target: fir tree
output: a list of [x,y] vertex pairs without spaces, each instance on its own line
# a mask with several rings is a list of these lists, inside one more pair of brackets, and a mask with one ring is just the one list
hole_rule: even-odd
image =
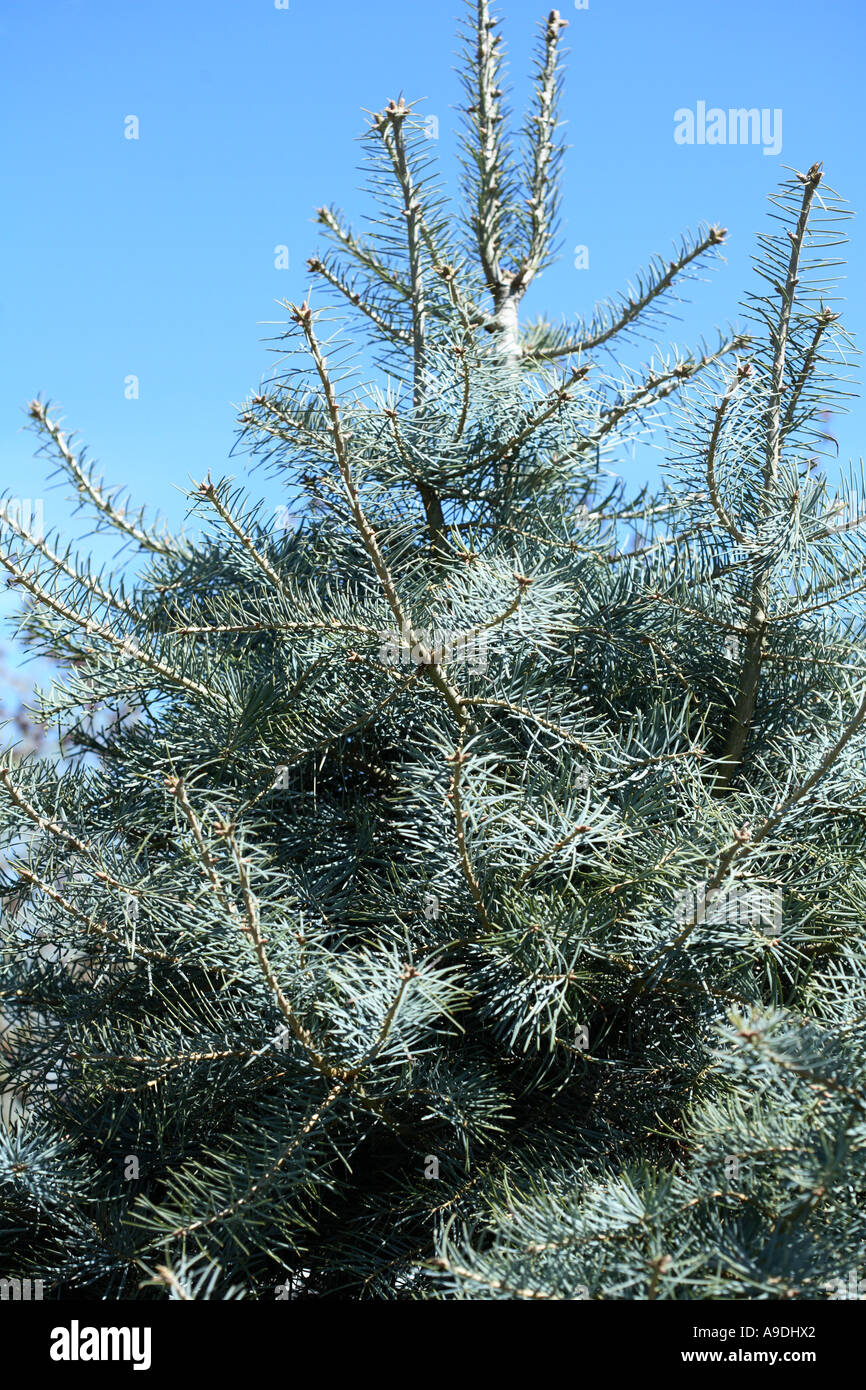
[[[444,199],[420,115],[400,98],[374,114],[364,140],[377,218],[364,236],[331,207],[319,214],[330,249],[309,263],[340,308],[289,304],[281,367],[242,408],[239,441],[281,481],[299,526],[283,528],[232,479],[205,479],[189,499],[202,533],[175,536],[105,486],[44,400],[31,404],[32,426],[96,523],[137,551],[133,577],[101,573],[63,540],[7,533],[1,562],[23,597],[27,638],[64,666],[35,713],[62,736],[63,758],[6,757],[1,768],[5,1121],[0,1158],[5,1277],[43,1278],[48,1298],[818,1299],[839,1296],[863,1246],[866,1043],[862,605],[861,479],[832,489],[820,468],[821,412],[841,402],[847,345],[830,298],[842,209],[815,166],[782,185],[773,230],[760,238],[750,332],[611,372],[628,336],[645,329],[696,265],[716,255],[725,232],[709,226],[583,323],[520,322],[521,299],[556,249],[561,17],[542,23],[533,107],[516,139],[503,103],[503,51],[486,0],[476,0],[465,30],[462,215]],[[665,481],[655,496],[606,485],[609,452],[673,406]]]

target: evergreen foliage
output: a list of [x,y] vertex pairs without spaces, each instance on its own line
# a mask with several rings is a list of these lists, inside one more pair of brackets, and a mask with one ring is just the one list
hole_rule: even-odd
[[[22,631],[64,668],[35,713],[62,736],[63,758],[6,755],[0,770],[5,1119],[0,1150],[0,1216],[6,1276],[44,1278],[49,1298],[825,1299],[858,1263],[866,1237],[866,919],[862,478],[834,490],[819,467],[824,411],[842,404],[849,347],[831,299],[843,208],[815,166],[782,185],[746,304],[750,332],[652,357],[641,371],[615,366],[622,342],[652,324],[693,269],[716,256],[725,232],[708,226],[580,324],[520,323],[520,301],[555,250],[562,28],[556,11],[541,25],[534,100],[522,132],[512,139],[497,23],[479,0],[466,19],[462,204],[455,211],[438,182],[421,116],[400,98],[374,114],[363,142],[376,217],[362,235],[333,207],[319,211],[328,249],[310,262],[331,306],[289,305],[279,368],[241,411],[239,444],[280,479],[299,526],[287,530],[232,479],[205,479],[189,499],[200,534],[175,536],[107,488],[44,400],[33,401],[30,422],[94,523],[137,551],[132,580],[100,572],[64,541],[6,527],[1,563],[23,596]],[[659,414],[671,423],[663,487],[629,500],[604,461]]]

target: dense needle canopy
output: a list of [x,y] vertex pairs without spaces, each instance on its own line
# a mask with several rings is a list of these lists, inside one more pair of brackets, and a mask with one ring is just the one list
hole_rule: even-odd
[[[62,736],[60,758],[7,753],[0,768],[4,1121],[0,1137],[0,1227],[7,1277],[45,1279],[45,1298],[808,1299],[834,1297],[864,1246],[865,792],[862,479],[831,487],[822,469],[823,411],[841,408],[849,348],[831,297],[843,208],[816,165],[783,183],[758,250],[742,331],[621,367],[623,343],[655,326],[685,278],[718,254],[725,230],[704,227],[580,323],[521,319],[523,295],[554,253],[562,134],[557,112],[564,22],[555,10],[541,25],[532,106],[517,132],[506,108],[499,22],[476,0],[464,28],[463,188],[455,205],[440,188],[421,112],[399,97],[373,115],[363,141],[373,216],[363,233],[325,206],[310,303],[288,304],[277,368],[241,411],[238,443],[282,481],[297,527],[283,525],[234,480],[205,478],[189,499],[198,532],[172,536],[104,483],[43,398],[30,405],[31,424],[89,516],[135,554],[124,575],[100,573],[62,537],[30,535],[9,513],[0,560],[22,599],[22,631],[60,670],[37,713]],[[606,469],[612,452],[652,423],[665,447],[663,487],[631,499]]]

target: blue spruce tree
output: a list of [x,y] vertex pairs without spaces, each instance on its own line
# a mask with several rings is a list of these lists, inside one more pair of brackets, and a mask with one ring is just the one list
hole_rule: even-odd
[[[60,732],[62,757],[5,756],[0,769],[3,1018],[0,1213],[6,1277],[43,1279],[46,1299],[822,1299],[843,1296],[864,1244],[866,1067],[864,573],[862,477],[832,487],[821,468],[822,412],[842,401],[847,343],[831,298],[842,210],[816,165],[781,186],[772,231],[761,236],[747,332],[614,371],[624,342],[658,316],[693,269],[716,256],[725,231],[709,226],[584,322],[521,321],[523,295],[554,253],[562,141],[558,109],[563,21],[555,10],[542,25],[532,107],[516,136],[503,103],[503,49],[486,0],[476,0],[466,23],[462,202],[455,210],[437,180],[422,116],[400,98],[374,114],[364,141],[376,219],[362,236],[332,207],[319,210],[328,249],[310,261],[323,302],[288,305],[280,368],[241,411],[239,442],[281,482],[298,526],[280,525],[232,479],[206,479],[189,495],[198,537],[170,534],[105,486],[43,399],[30,405],[33,428],[95,523],[136,551],[137,567],[108,576],[59,539],[35,537],[9,515],[1,557],[30,643],[62,664],[60,679],[38,696],[37,719]],[[668,429],[664,483],[631,499],[602,466],[612,452],[658,416]]]

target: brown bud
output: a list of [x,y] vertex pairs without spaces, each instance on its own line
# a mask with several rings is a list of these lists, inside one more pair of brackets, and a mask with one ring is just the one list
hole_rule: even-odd
[[805,175],[797,173],[796,178],[802,183],[813,188],[817,187],[823,176],[822,169],[818,163],[814,163],[809,169]]
[[299,306],[295,305],[291,306],[290,318],[295,322],[302,326],[311,323],[312,312],[308,304],[305,302]]
[[551,10],[548,17],[547,24],[547,36],[549,40],[554,41],[557,39],[559,31],[569,25],[569,21],[563,19],[558,10]]

